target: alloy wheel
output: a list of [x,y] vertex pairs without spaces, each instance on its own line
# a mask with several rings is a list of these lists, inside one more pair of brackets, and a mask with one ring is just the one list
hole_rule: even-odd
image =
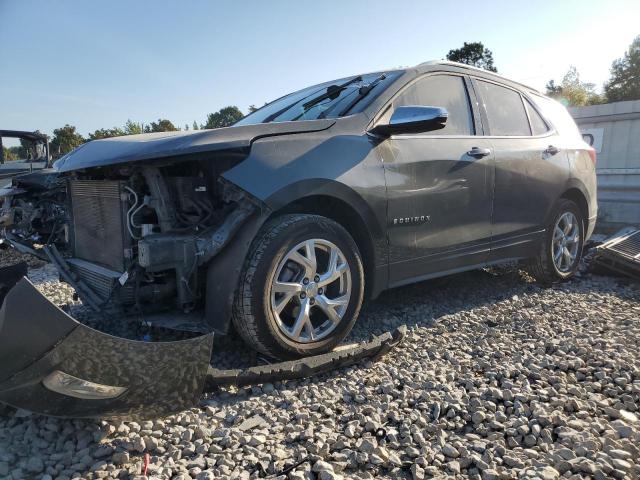
[[553,234],[552,245],[553,261],[555,266],[559,272],[564,273],[570,272],[578,255],[578,251],[580,243],[580,228],[577,217],[571,212],[566,212],[560,216],[555,225]]
[[334,243],[323,239],[310,239],[298,244],[288,251],[276,268],[270,287],[270,307],[278,327],[282,333],[292,340],[302,343],[319,341],[331,334],[341,322],[349,306],[352,285],[351,270],[344,254]]

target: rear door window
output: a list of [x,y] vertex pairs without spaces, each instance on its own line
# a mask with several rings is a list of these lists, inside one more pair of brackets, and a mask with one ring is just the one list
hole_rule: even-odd
[[514,90],[492,83],[480,80],[476,80],[476,84],[478,85],[488,118],[490,133],[493,136],[527,136],[531,135],[531,131],[523,102],[520,93]]
[[394,108],[400,106],[432,106],[445,108],[449,115],[444,128],[429,132],[421,133],[421,135],[474,135],[473,119],[466,87],[462,77],[450,75],[433,75],[417,80],[398,95],[393,102]]

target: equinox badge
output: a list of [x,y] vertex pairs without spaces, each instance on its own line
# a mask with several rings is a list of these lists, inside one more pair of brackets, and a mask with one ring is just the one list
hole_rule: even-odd
[[424,223],[430,221],[430,215],[422,215],[420,216],[405,217],[397,218],[393,218],[393,225],[415,224]]

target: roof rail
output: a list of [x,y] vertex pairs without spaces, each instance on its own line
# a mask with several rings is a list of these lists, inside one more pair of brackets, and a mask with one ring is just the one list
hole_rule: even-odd
[[416,65],[416,68],[419,67],[437,65],[447,65],[465,69],[479,72],[490,75],[497,78],[516,84],[533,91],[542,94],[544,94],[535,88],[517,81],[513,80],[493,72],[467,64],[445,60],[430,60]]

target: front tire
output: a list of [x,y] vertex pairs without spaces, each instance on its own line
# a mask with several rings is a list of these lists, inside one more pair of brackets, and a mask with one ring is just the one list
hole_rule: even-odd
[[294,214],[278,217],[265,225],[254,241],[244,266],[234,304],[233,322],[244,341],[253,348],[273,358],[288,359],[324,353],[331,350],[349,333],[359,314],[364,294],[364,275],[361,257],[355,242],[344,228],[330,219],[315,215]]
[[545,232],[545,237],[538,256],[530,261],[528,271],[541,283],[546,285],[570,279],[577,271],[582,256],[584,236],[584,219],[581,212],[576,203],[567,199],[560,199],[555,206]]

